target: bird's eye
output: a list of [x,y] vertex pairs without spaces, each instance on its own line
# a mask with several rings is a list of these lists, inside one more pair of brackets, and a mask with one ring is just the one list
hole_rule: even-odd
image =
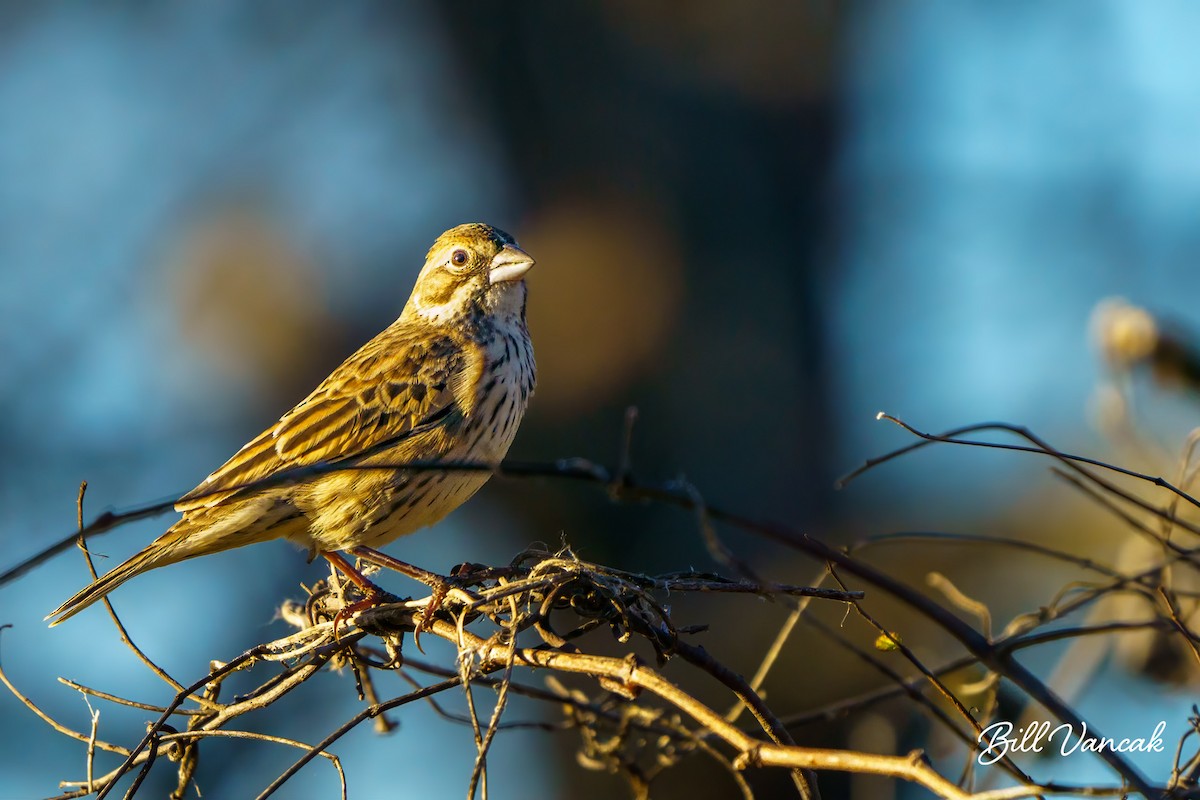
[[466,265],[469,259],[469,255],[466,250],[460,248],[454,251],[451,256],[451,262],[456,266],[460,267]]

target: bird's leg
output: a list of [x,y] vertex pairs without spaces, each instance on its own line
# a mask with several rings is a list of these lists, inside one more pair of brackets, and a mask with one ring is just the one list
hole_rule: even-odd
[[445,583],[445,577],[404,562],[372,548],[362,545],[346,548],[346,552],[372,564],[398,572],[426,585],[432,587]]
[[428,630],[432,625],[433,615],[440,607],[451,587],[450,583],[442,576],[399,560],[365,545],[348,547],[346,551],[363,560],[400,573],[428,586],[431,590],[431,598],[425,609],[418,633]]
[[381,590],[361,573],[358,569],[339,553],[335,551],[324,551],[320,554],[334,567],[359,588],[366,597],[373,598],[380,594]]
[[341,619],[371,607],[381,602],[391,602],[399,599],[389,593],[381,589],[368,579],[345,558],[339,552],[327,551],[321,554],[335,568],[359,588],[363,595],[363,599],[343,606],[335,615],[333,626],[336,634],[337,626]]

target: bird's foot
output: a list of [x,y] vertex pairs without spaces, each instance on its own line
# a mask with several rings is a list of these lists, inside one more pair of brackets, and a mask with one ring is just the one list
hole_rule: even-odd
[[423,652],[419,640],[421,634],[430,630],[434,623],[436,614],[451,591],[458,588],[459,581],[434,573],[399,560],[366,546],[357,546],[346,549],[349,553],[364,561],[401,573],[429,587],[431,595],[422,612],[420,620],[414,629],[414,644]]
[[336,613],[332,622],[336,638],[339,634],[339,624],[343,619],[347,619],[364,610],[386,603],[397,602],[401,599],[382,589],[367,578],[345,558],[336,552],[324,552],[323,556],[356,587],[361,595],[360,599],[344,604]]

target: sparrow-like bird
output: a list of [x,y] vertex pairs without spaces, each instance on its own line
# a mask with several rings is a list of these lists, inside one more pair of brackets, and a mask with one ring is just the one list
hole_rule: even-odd
[[358,546],[377,547],[442,519],[476,492],[491,477],[489,472],[351,469],[326,472],[284,484],[262,486],[262,482],[284,471],[315,465],[362,465],[439,461],[500,461],[509,450],[535,385],[535,362],[525,317],[527,289],[523,278],[534,262],[508,234],[486,224],[463,224],[442,234],[431,248],[401,317],[337,368],[308,396],[175,504],[183,518],[147,547],[76,594],[47,617],[60,624],[137,574],[190,558],[283,537],[345,565],[336,551]]

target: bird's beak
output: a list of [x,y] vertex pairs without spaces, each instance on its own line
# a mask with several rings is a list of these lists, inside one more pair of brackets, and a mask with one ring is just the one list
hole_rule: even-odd
[[505,245],[491,261],[489,272],[489,284],[494,285],[504,282],[514,282],[520,280],[535,262],[528,254],[515,245]]

